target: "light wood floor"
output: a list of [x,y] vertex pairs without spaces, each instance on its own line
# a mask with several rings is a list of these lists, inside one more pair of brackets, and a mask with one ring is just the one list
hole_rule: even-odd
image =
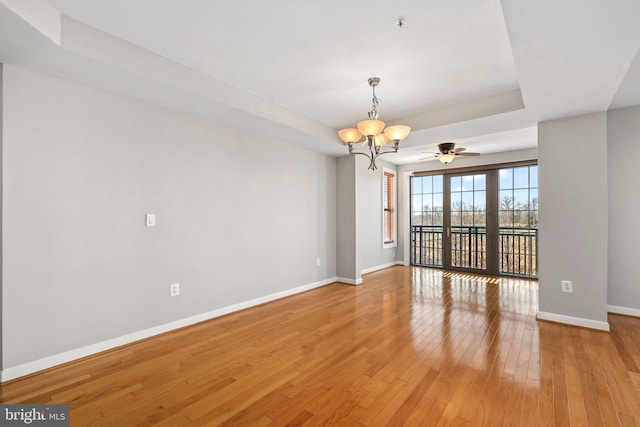
[[541,426],[640,426],[640,319],[610,315],[612,334],[536,321],[537,281],[455,274],[423,268],[395,267],[367,275],[362,286],[334,284],[153,338],[1,386],[0,402],[8,403],[70,403],[72,426],[101,425],[127,426],[144,425],[180,426],[185,425],[275,426],[325,425],[336,426],[536,425]]

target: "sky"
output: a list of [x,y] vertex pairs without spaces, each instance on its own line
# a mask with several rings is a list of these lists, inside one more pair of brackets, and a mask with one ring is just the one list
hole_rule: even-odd
[[[515,206],[528,205],[534,199],[538,199],[538,166],[525,166],[521,167],[503,169],[499,170],[499,200],[503,201],[505,197],[513,198]],[[477,174],[475,175],[451,176],[451,203],[460,202],[467,206],[475,206],[483,210],[486,205],[486,174]],[[423,206],[438,207],[443,207],[443,175],[433,175],[435,176],[412,177],[412,211],[420,211]]]

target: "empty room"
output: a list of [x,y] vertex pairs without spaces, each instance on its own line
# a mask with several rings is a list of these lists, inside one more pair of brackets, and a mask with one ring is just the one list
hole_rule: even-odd
[[335,1],[232,2],[145,0],[0,0],[0,146],[1,160],[0,425],[143,426],[231,425],[235,426],[640,426],[640,280],[637,275],[640,198],[640,3],[635,0]]

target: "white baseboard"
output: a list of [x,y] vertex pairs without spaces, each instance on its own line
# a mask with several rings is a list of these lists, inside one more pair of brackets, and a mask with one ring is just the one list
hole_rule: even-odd
[[624,307],[612,305],[607,305],[607,308],[608,312],[616,314],[626,315],[631,316],[640,317],[640,309],[637,309]]
[[[387,268],[398,265],[404,265],[403,261],[392,261],[394,262],[387,263],[382,265],[376,266],[362,270],[361,273],[362,275],[370,273]],[[363,278],[353,279],[338,277],[336,280],[339,282],[354,285],[359,285],[363,283]]]
[[398,265],[404,265],[404,263],[400,261],[392,261],[394,262],[387,263],[382,265],[376,266],[362,270],[360,274],[366,274]]
[[337,276],[336,281],[347,284],[354,285],[359,285],[363,283],[363,282],[362,278],[357,279],[357,280],[345,278],[338,277]]
[[543,312],[537,312],[537,319],[544,320],[576,326],[605,331],[610,331],[610,327],[608,322],[599,321],[590,319],[581,318],[570,316],[553,313]]
[[340,279],[331,278],[265,296],[175,321],[90,345],[54,355],[16,366],[0,371],[0,382],[8,381],[78,359],[167,332],[251,307],[333,283]]

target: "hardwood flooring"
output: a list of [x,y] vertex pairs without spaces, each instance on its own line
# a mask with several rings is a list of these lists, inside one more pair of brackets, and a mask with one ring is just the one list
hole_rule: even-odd
[[640,426],[640,318],[610,315],[611,334],[536,321],[537,285],[535,281],[458,274],[423,268],[395,267],[367,275],[359,288],[337,283],[148,339],[0,386],[0,400],[4,403],[70,403],[71,425],[146,426],[224,425],[233,426],[449,426]]

